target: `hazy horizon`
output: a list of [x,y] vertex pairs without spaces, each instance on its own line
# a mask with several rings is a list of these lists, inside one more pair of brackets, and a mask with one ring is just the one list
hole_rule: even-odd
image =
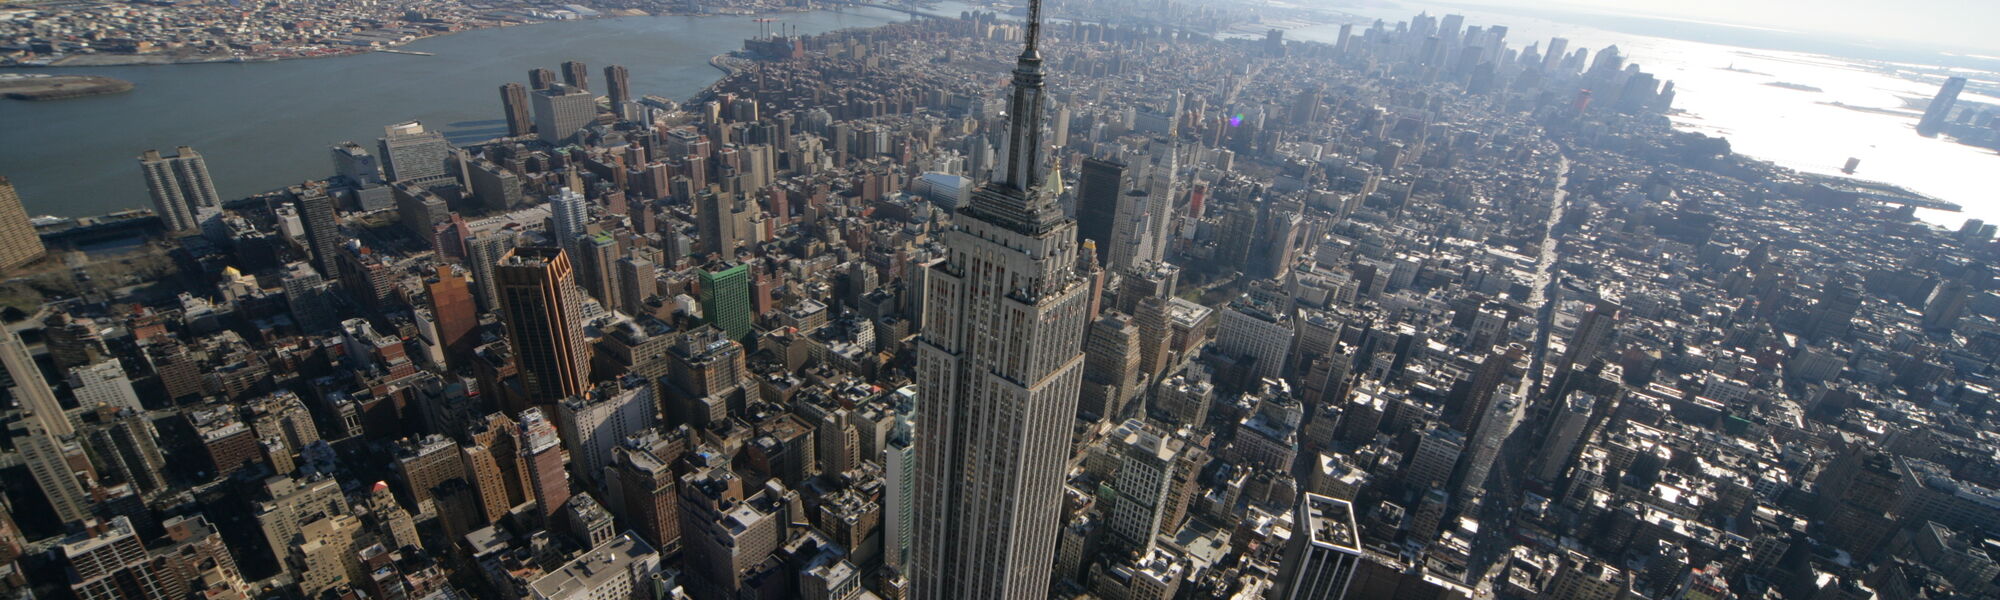
[[1785,33],[1830,34],[1865,41],[1921,46],[1939,51],[1971,51],[1989,53],[2000,58],[2000,38],[1992,37],[1992,24],[2000,22],[2000,3],[1987,0],[1920,0],[1892,5],[1871,0],[1770,0],[1746,3],[1739,0],[1540,0],[1531,3],[1518,0],[1446,0],[1453,3],[1500,8],[1589,12],[1607,15],[1663,19]]

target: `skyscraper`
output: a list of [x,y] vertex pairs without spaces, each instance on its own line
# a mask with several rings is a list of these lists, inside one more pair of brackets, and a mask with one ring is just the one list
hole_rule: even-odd
[[70,388],[80,407],[86,410],[96,410],[101,406],[105,406],[143,411],[143,407],[119,359],[113,358],[92,365],[73,367],[68,374]]
[[618,281],[619,287],[617,308],[631,315],[639,315],[646,312],[645,300],[657,292],[657,279],[658,271],[653,261],[639,257],[625,257],[617,260]]
[[1298,505],[1292,533],[1286,545],[1279,575],[1279,589],[1267,597],[1277,599],[1341,600],[1347,596],[1348,588],[1362,556],[1356,519],[1351,504],[1344,500],[1308,493]]
[[1220,317],[1214,347],[1217,352],[1243,360],[1251,373],[1247,381],[1279,378],[1283,373],[1285,358],[1290,351],[1296,334],[1291,314],[1273,304],[1246,295],[1229,304]]
[[158,151],[149,149],[142,154],[139,160],[158,215],[169,230],[178,232],[194,230],[198,227],[203,209],[219,208],[220,200],[211,180],[203,157],[188,146],[177,147],[177,156],[162,157]]
[[[581,395],[566,398],[555,406],[553,416],[563,442],[568,449],[570,461],[583,480],[597,484],[604,482],[604,469],[613,464],[613,452],[628,436],[653,427],[658,411],[658,404],[652,393],[653,385],[642,377],[633,376],[604,384]],[[600,489],[602,485],[591,485],[590,489]]]
[[510,137],[524,136],[532,132],[533,123],[531,119],[527,87],[519,83],[510,82],[500,87],[503,109]]
[[1076,197],[1077,236],[1079,240],[1094,240],[1097,245],[1098,262],[1109,264],[1108,250],[1111,242],[1125,167],[1122,163],[1091,157],[1082,162]]
[[1031,0],[1024,47],[1013,74],[1006,162],[1000,175],[980,188],[943,234],[948,258],[931,269],[916,373],[922,400],[918,413],[915,545],[912,560],[912,597],[922,600],[965,597],[1039,600],[1047,595],[1050,561],[1055,554],[1064,468],[1082,373],[1081,341],[1086,319],[1088,285],[1073,271],[1078,251],[1075,222],[1063,216],[1053,190],[1043,185],[1041,119],[1045,103],[1044,77],[1038,47],[1040,1]]
[[1452,423],[1455,428],[1466,433],[1469,438],[1474,437],[1486,422],[1502,384],[1508,379],[1519,375],[1525,350],[1522,346],[1515,344],[1506,346],[1495,346],[1490,353],[1483,357],[1465,385],[1466,394]]
[[332,146],[331,153],[336,175],[348,185],[363,187],[378,185],[384,182],[377,158],[368,153],[364,147],[352,141],[347,141]]
[[45,254],[45,248],[28,217],[16,190],[6,177],[0,175],[0,269],[17,267],[39,258]]
[[735,194],[711,188],[701,192],[695,200],[697,232],[704,254],[719,254],[726,260],[733,257],[736,249],[745,236],[746,222],[741,218],[747,216],[745,209],[740,207]]
[[495,270],[500,258],[515,247],[518,235],[514,230],[502,229],[477,234],[467,240],[468,256],[467,263],[473,279],[473,291],[482,311],[500,310],[500,301]]
[[[1116,195],[1108,210],[1112,211],[1107,240],[1100,240],[1100,246],[1105,246],[1106,261],[1111,271],[1123,273],[1163,261],[1173,219],[1173,201],[1176,195],[1174,180],[1177,169],[1176,151],[1171,143],[1157,139],[1150,146],[1143,162],[1135,162],[1126,173],[1130,189]],[[1079,205],[1079,216],[1083,215],[1083,207]]]
[[56,400],[37,370],[27,349],[16,333],[0,333],[0,381],[10,398],[26,412],[26,417],[11,424],[9,435],[28,469],[58,518],[65,524],[91,517],[91,491],[96,488],[96,472],[69,419],[55,404]]
[[304,262],[295,262],[287,265],[284,278],[282,282],[289,310],[296,325],[304,332],[316,332],[333,325],[335,315],[331,297],[330,286],[323,277]]
[[632,524],[632,529],[649,542],[665,549],[673,549],[679,546],[680,534],[676,480],[669,461],[644,448],[628,443],[613,449],[612,477],[616,477],[617,488],[622,495],[623,518]]
[[1110,484],[1116,492],[1114,504],[1108,514],[1108,532],[1125,549],[1142,550],[1150,548],[1156,536],[1161,532],[1176,464],[1185,445],[1184,441],[1141,420],[1133,419],[1125,423],[1111,435],[1112,446],[1123,456],[1120,465]]
[[553,403],[586,390],[588,371],[588,349],[584,339],[581,294],[577,287],[569,257],[561,249],[542,247],[515,248],[503,256],[494,269],[497,290],[522,385],[530,399],[539,404]]
[[1466,489],[1479,489],[1485,485],[1502,440],[1510,431],[1509,416],[1494,414],[1501,399],[1513,395],[1511,390],[1503,391],[1506,380],[1522,377],[1528,367],[1525,357],[1525,348],[1518,343],[1503,347],[1495,345],[1493,352],[1484,357],[1468,382],[1463,386],[1467,394],[1453,425],[1465,434],[1466,445],[1463,459],[1457,464],[1449,483],[1463,487],[1446,489],[1462,496]]
[[409,181],[426,184],[448,177],[446,165],[451,156],[451,146],[440,131],[427,131],[419,121],[410,121],[385,127],[385,136],[378,139],[379,152],[387,179],[392,182]]
[[535,130],[542,141],[552,144],[562,144],[567,142],[579,131],[590,124],[596,117],[596,105],[594,97],[580,87],[566,85],[553,85],[548,88],[534,92],[531,96],[534,108]]
[[1965,77],[1954,76],[1947,79],[1936,96],[1931,101],[1925,111],[1917,127],[1919,134],[1928,137],[1934,137],[1943,130],[1959,96],[1968,81]]
[[573,252],[578,244],[578,239],[584,235],[589,219],[589,210],[585,197],[577,191],[568,187],[558,188],[557,193],[549,197],[551,219],[549,233],[560,247]]
[[1619,305],[1601,299],[1582,316],[1557,366],[1560,370],[1567,371],[1580,363],[1586,367],[1597,358],[1608,351],[1616,336],[1616,329],[1620,309]]
[[627,68],[621,65],[611,65],[604,68],[608,99],[614,113],[618,112],[623,104],[631,101],[629,78],[629,72]]
[[1115,206],[1111,237],[1107,244],[1108,262],[1110,269],[1116,272],[1127,272],[1144,263],[1151,254],[1150,243],[1152,239],[1148,228],[1151,221],[1147,211],[1154,205],[1146,189],[1132,189],[1119,194]]
[[0,332],[0,369],[4,369],[6,395],[27,414],[25,420],[39,423],[45,431],[58,436],[69,436],[75,432],[72,422],[47,383],[28,348],[17,332],[9,331]]
[[529,86],[532,91],[540,91],[548,88],[556,83],[556,75],[554,71],[544,68],[536,68],[529,71]]
[[132,484],[142,493],[153,493],[169,487],[165,476],[166,461],[159,447],[158,434],[151,421],[142,410],[105,408],[98,411],[99,422],[93,424],[80,436],[88,451],[102,466],[102,470],[113,475],[115,481]]
[[1557,69],[1563,61],[1568,48],[1569,40],[1562,37],[1555,37],[1551,39],[1543,58],[1542,70],[1549,71]]
[[470,350],[476,340],[469,335],[479,324],[478,312],[465,278],[451,265],[440,265],[437,269],[435,279],[426,283],[432,314],[436,320],[441,344],[446,347],[448,360],[456,363],[461,355]]
[[581,90],[588,90],[588,67],[580,61],[566,61],[561,64],[562,76],[566,85]]
[[1139,373],[1141,362],[1140,329],[1134,325],[1130,316],[1122,313],[1110,312],[1091,324],[1086,334],[1085,345],[1086,358],[1079,407],[1082,412],[1097,416],[1099,420],[1116,422],[1128,400],[1142,389]]
[[322,277],[330,278],[336,276],[336,259],[341,241],[338,222],[333,205],[333,200],[322,186],[310,183],[291,191],[303,226],[308,247],[312,255],[312,264],[319,272]]
[[620,256],[618,243],[609,232],[600,232],[583,236],[577,241],[580,272],[578,279],[587,293],[598,300],[607,310],[619,308],[621,287],[616,264]]
[[915,534],[911,530],[914,517],[914,498],[917,461],[912,437],[913,431],[906,415],[898,415],[896,422],[884,444],[884,463],[886,484],[883,503],[884,518],[883,553],[885,564],[906,573]]
[[75,436],[67,433],[56,433],[44,425],[45,421],[30,419],[17,422],[11,434],[22,460],[58,517],[66,524],[91,517],[91,489],[95,487],[96,473],[84,449]]
[[1175,203],[1180,193],[1180,187],[1177,182],[1178,172],[1178,148],[1170,140],[1156,139],[1149,146],[1149,160],[1142,185],[1148,192],[1148,199],[1152,203],[1147,212],[1149,220],[1147,231],[1149,236],[1146,259],[1149,264],[1164,264],[1167,248],[1174,229],[1175,217]]
[[741,342],[751,333],[751,311],[749,293],[749,264],[720,262],[701,270],[698,274],[703,315],[706,320],[724,331],[729,338]]
[[460,459],[454,441],[441,435],[433,434],[419,439],[404,439],[397,445],[394,465],[403,483],[407,484],[410,497],[415,502],[414,507],[418,512],[433,514],[437,512],[434,488],[450,479],[465,477],[464,463]]
[[165,597],[171,585],[167,579],[173,575],[170,570],[151,568],[146,548],[129,519],[121,516],[64,539],[59,547],[69,566],[71,591],[77,598],[98,598]]
[[520,457],[526,472],[524,478],[537,504],[537,512],[545,520],[558,512],[569,499],[570,491],[567,471],[564,467],[560,436],[553,422],[546,416],[541,407],[531,407],[521,412],[519,425]]

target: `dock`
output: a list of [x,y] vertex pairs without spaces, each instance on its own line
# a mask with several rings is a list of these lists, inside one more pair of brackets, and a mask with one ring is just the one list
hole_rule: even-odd
[[1833,192],[1892,205],[1905,205],[1926,209],[1950,212],[1961,212],[1964,208],[1959,204],[1943,200],[1890,183],[1843,177],[1818,176],[1812,178],[1814,183]]
[[419,51],[398,49],[394,48],[384,48],[376,50],[379,52],[417,56],[434,56],[434,53]]

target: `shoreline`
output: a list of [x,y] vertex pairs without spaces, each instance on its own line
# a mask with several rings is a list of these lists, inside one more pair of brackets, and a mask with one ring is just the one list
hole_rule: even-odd
[[[683,32],[724,31],[730,35],[704,37],[695,54],[721,55],[722,68],[699,69],[672,77],[671,87],[656,90],[662,96],[682,103],[689,97],[708,93],[728,76],[727,66],[748,67],[749,61],[728,58],[744,39],[755,37],[758,27],[753,16],[726,14],[698,15],[631,15],[638,19],[609,14],[589,19],[572,19],[574,27],[499,31],[482,35],[399,46],[404,50],[437,50],[439,61],[371,59],[326,63],[301,63],[287,67],[272,66],[242,73],[279,74],[349,69],[338,65],[376,65],[422,72],[467,48],[481,48],[549,34],[564,36],[579,32],[615,31],[642,34],[653,31]],[[76,184],[59,182],[31,196],[25,206],[31,215],[73,219],[96,217],[128,210],[145,210],[151,206],[144,192],[135,185]],[[871,8],[841,5],[806,11],[786,10],[773,18],[798,25],[800,34],[871,26],[909,20],[905,15]],[[122,77],[136,82],[170,82],[185,74],[205,80],[235,78],[239,68],[219,67],[190,67],[180,70],[0,69],[0,77],[43,77],[65,74]],[[248,185],[224,191],[225,197],[244,198],[261,195],[307,179],[323,179],[330,174],[320,163],[308,157],[289,166],[269,160],[263,163],[298,175],[275,182],[261,175],[238,178]],[[139,83],[135,91],[149,94],[106,96],[94,101],[112,100],[123,106],[145,103],[151,92],[179,91],[181,87],[152,89],[147,83]],[[691,55],[648,60],[690,67],[705,63],[713,56],[702,56],[698,64]],[[489,142],[486,132],[463,136],[447,131],[460,145]],[[24,105],[15,108],[16,116],[32,116],[45,107]],[[103,187],[105,193],[65,199],[66,193],[86,193]],[[122,144],[117,134],[104,137],[102,144]],[[106,159],[123,163],[130,155],[120,154]],[[454,114],[462,112],[445,103],[443,112]],[[508,27],[549,22],[509,23]],[[519,77],[512,68],[504,76]]]
[[[472,31],[561,22],[578,22],[635,17],[745,17],[764,14],[786,14],[816,12],[847,13],[856,8],[877,8],[881,7],[844,5],[810,10],[789,10],[754,12],[741,14],[672,14],[604,15],[590,18],[526,22],[514,22],[485,27],[470,28],[435,34],[386,48],[374,48],[353,52],[284,58],[270,58],[257,62],[271,62],[312,58],[329,58],[362,54],[388,49],[405,47],[418,41]],[[715,87],[741,71],[746,66],[755,61],[737,56],[735,50],[709,57],[706,62],[720,73],[689,97],[697,98],[713,92]],[[1804,174],[1814,172],[1808,169],[1784,165],[1770,158],[1738,153],[1743,158],[1771,164],[1795,173]],[[1916,222],[1941,229],[1946,227],[1922,216],[1930,210],[1920,210]],[[115,214],[122,211],[114,211],[91,215],[61,215],[60,218],[85,219]],[[282,187],[248,194],[238,199],[243,200],[264,196],[283,189]],[[166,64],[199,64],[217,62],[241,62],[205,60],[186,63],[148,63],[142,66]],[[1675,129],[1685,131],[1698,131],[1697,127],[1676,121]],[[1867,110],[1859,107],[1820,102],[1854,110]],[[141,203],[125,210],[150,208]],[[1728,134],[1718,136],[1728,140]]]
[[68,75],[13,74],[0,76],[0,95],[8,99],[37,102],[62,100],[125,93],[133,90],[136,86],[128,81],[114,78],[92,75]]
[[[732,52],[711,56],[707,64],[723,73],[690,97],[690,101],[712,93],[719,84],[740,73],[724,66],[723,61],[730,58],[752,62],[756,60],[737,57]],[[93,215],[73,216],[49,215],[34,215],[30,218],[52,218],[65,220],[75,223],[114,220],[123,215],[128,217],[136,212],[152,213],[152,207],[145,205]],[[1917,226],[1948,233],[1953,229],[1923,217],[1927,213],[1958,214],[1963,212],[1962,205],[1958,211],[1950,211],[1921,207],[1917,207],[1909,221]],[[1764,164],[1800,177],[1833,177],[1781,164],[1774,160],[1731,151],[1731,154],[1745,160]],[[285,191],[285,186],[249,194],[223,203],[225,206],[267,199]],[[1674,124],[1676,131],[1684,131],[1681,124]]]
[[[495,25],[472,27],[417,37],[406,42],[381,46],[357,47],[350,51],[337,51],[306,55],[239,55],[225,56],[201,55],[178,57],[155,54],[87,54],[73,55],[48,62],[18,62],[10,64],[0,64],[0,68],[45,69],[88,69],[104,67],[152,67],[186,65],[258,63],[321,59],[357,56],[398,49],[422,41],[464,33],[532,25],[643,17],[723,17],[738,16],[749,17],[822,11],[827,12],[843,12],[839,6],[826,8],[755,11],[739,13],[676,13],[678,12],[605,15],[575,19],[501,22]],[[108,59],[100,62],[63,63],[66,59],[87,57]]]
[[[31,219],[50,219],[78,223],[103,222],[109,220],[116,220],[122,216],[128,217],[138,212],[153,214],[152,206],[142,205],[101,213],[85,215],[61,215],[53,214],[31,215]],[[690,99],[713,93],[715,87],[739,73],[725,66],[725,59],[731,59],[754,62],[754,59],[746,59],[733,56],[733,52],[712,56],[708,61],[709,65],[722,73],[690,96]],[[285,192],[288,186],[284,186],[248,194],[238,198],[224,201],[224,206],[251,202]],[[490,143],[492,139],[478,143]]]

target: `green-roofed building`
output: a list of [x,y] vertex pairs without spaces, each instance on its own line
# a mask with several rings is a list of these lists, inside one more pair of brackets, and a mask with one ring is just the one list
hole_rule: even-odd
[[730,339],[740,342],[746,341],[752,330],[751,322],[750,279],[749,268],[746,263],[719,262],[706,268],[699,273],[700,297],[704,320],[722,329]]

